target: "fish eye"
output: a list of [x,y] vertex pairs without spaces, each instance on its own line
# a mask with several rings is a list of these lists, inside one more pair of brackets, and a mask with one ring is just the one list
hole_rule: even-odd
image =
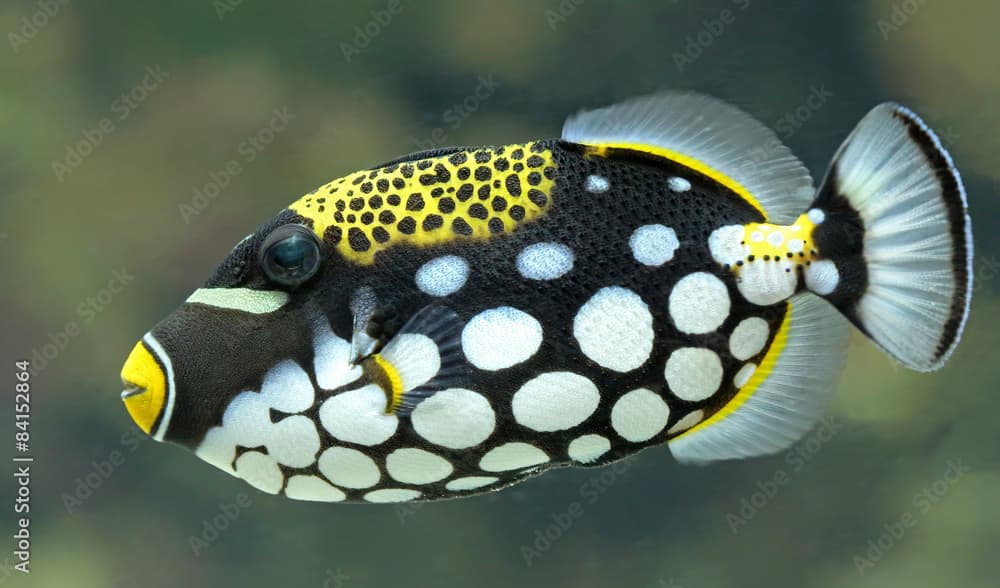
[[269,279],[276,283],[288,286],[296,286],[310,279],[320,267],[320,248],[318,240],[312,230],[302,225],[291,224],[281,226],[270,233],[261,246],[259,260],[263,270]]

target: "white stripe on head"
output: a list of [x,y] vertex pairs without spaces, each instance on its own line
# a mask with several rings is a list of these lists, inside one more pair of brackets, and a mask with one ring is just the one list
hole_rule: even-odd
[[152,436],[156,441],[163,441],[174,408],[175,394],[175,382],[171,359],[160,344],[151,333],[147,333],[143,338],[144,343],[148,346],[157,360],[162,363],[166,385],[164,405],[157,428]]
[[256,290],[244,288],[200,288],[190,295],[186,303],[199,303],[220,308],[232,309],[255,314],[262,314],[272,312],[280,308],[288,302],[289,296],[287,292],[272,290]]

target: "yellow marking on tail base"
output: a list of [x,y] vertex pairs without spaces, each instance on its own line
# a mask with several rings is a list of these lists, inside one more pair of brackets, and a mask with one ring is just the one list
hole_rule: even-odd
[[707,419],[688,429],[670,440],[673,441],[692,433],[709,427],[735,412],[748,400],[771,373],[787,342],[789,330],[793,312],[792,304],[789,300],[785,316],[769,348],[757,369],[748,381],[730,401]]
[[335,180],[306,195],[291,205],[289,209],[310,220],[317,235],[330,241],[347,260],[362,265],[372,265],[377,252],[402,243],[425,247],[462,239],[482,240],[514,231],[519,224],[537,219],[551,206],[556,170],[552,152],[536,142],[492,148],[473,149],[357,172]]
[[710,167],[698,160],[678,152],[650,145],[627,143],[616,144],[608,143],[585,144],[590,148],[589,154],[607,158],[609,149],[615,148],[620,149],[625,149],[642,152],[654,155],[673,161],[709,177],[738,195],[759,212],[766,222],[768,214],[758,200],[743,186],[721,171]]

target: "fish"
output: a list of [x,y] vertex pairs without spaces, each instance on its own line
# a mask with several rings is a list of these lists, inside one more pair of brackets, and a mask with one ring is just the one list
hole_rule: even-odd
[[299,198],[235,246],[212,276],[135,344],[121,371],[124,405],[137,426],[154,439],[175,444],[265,493],[320,502],[392,503],[456,498],[498,490],[561,466],[600,467],[664,444],[676,462],[699,464],[773,454],[796,444],[822,418],[844,364],[851,324],[898,364],[923,373],[941,369],[960,341],[971,299],[973,242],[966,193],[953,160],[931,128],[900,103],[880,103],[864,116],[835,153],[817,189],[806,166],[765,125],[722,100],[692,92],[662,92],[571,115],[558,138],[499,146],[442,148],[415,153],[335,179]]

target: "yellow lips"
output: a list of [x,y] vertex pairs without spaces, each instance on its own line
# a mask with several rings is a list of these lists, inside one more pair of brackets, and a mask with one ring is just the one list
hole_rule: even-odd
[[166,395],[166,378],[160,365],[143,343],[139,341],[132,350],[122,369],[121,378],[125,388],[122,394],[122,398],[127,410],[137,425],[147,434],[151,434],[153,425],[163,409]]

